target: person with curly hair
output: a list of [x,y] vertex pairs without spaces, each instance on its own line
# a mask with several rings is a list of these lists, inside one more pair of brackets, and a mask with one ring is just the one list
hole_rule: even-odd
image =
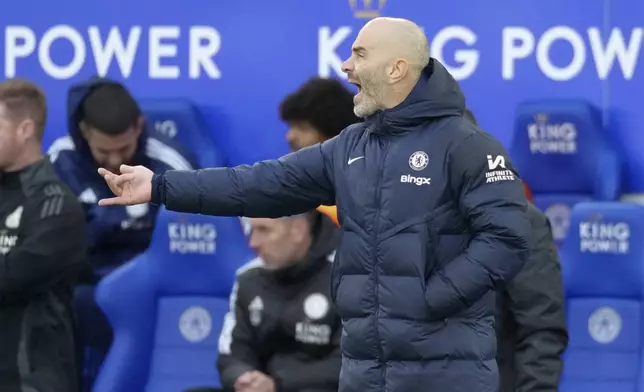
[[[335,137],[349,125],[363,121],[354,114],[353,107],[353,95],[340,80],[315,77],[310,79],[283,100],[279,107],[280,117],[288,126],[286,139],[292,152]],[[330,218],[338,226],[337,210],[336,206],[319,206],[317,210]]]

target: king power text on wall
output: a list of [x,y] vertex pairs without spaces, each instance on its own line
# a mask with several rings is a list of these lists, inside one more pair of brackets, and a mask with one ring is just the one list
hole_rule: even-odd
[[[495,39],[501,46],[501,63],[500,76],[505,80],[512,80],[521,74],[523,64],[531,61],[536,63],[541,73],[547,78],[554,81],[567,81],[576,78],[588,63],[592,63],[599,79],[604,80],[617,71],[627,80],[632,79],[641,53],[644,29],[638,27],[629,31],[615,27],[606,34],[598,27],[591,27],[584,31],[579,31],[567,25],[550,27],[541,36],[536,36],[529,28],[521,26],[507,26],[502,29],[501,36]],[[464,80],[472,76],[476,71],[484,54],[477,47],[481,40],[477,33],[465,26],[454,25],[445,27],[435,32],[427,32],[430,38],[430,54],[443,63],[457,80]],[[323,77],[334,76],[346,77],[340,68],[349,51],[344,49],[344,44],[351,44],[357,32],[354,28],[347,26],[334,29],[325,26],[320,28],[318,34],[318,74]],[[553,59],[553,45],[563,43],[572,48],[572,56],[563,64]],[[448,43],[457,41],[460,47],[467,47],[448,53],[445,49]]]
[[[131,76],[135,61],[143,61],[147,63],[147,74],[150,79],[178,79],[186,74],[191,79],[209,78],[220,79],[222,74],[214,59],[221,47],[221,37],[218,31],[210,26],[191,26],[187,30],[177,26],[151,26],[145,30],[140,26],[121,28],[114,26],[104,29],[94,26],[89,26],[85,29],[64,25],[56,25],[49,28],[40,36],[31,27],[11,25],[4,28],[4,77],[9,78],[15,77],[19,72],[21,65],[31,57],[36,58],[41,69],[51,78],[63,80],[73,78],[86,67],[91,55],[98,76],[106,76],[111,67],[115,64],[121,76],[126,79]],[[56,59],[56,48],[62,47],[56,45],[71,46],[72,54],[63,60]],[[187,69],[181,69],[179,59],[187,58]],[[187,36],[187,47],[181,47],[180,40],[183,36]]]

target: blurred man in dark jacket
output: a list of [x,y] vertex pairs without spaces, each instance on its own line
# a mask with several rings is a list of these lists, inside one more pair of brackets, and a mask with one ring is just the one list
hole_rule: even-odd
[[337,392],[341,362],[340,347],[341,322],[329,298],[331,261],[340,232],[327,217],[317,212],[277,219],[253,218],[250,245],[260,256],[240,269],[231,299],[231,311],[226,317],[220,338],[218,366],[223,386],[229,391],[260,392]]
[[78,391],[73,335],[72,286],[86,263],[85,221],[81,206],[72,192],[63,184],[41,152],[41,143],[47,116],[46,99],[41,90],[30,82],[22,80],[10,80],[0,84],[0,392],[74,392]]
[[[568,345],[568,338],[561,271],[557,250],[548,218],[531,203],[527,211],[531,224],[534,240],[528,261],[520,272],[497,296],[496,328],[498,339],[497,359],[499,367],[501,392],[557,392],[563,365],[562,355]],[[470,110],[465,110],[465,116],[476,124],[476,120]],[[531,199],[531,192],[526,187],[526,196]]]

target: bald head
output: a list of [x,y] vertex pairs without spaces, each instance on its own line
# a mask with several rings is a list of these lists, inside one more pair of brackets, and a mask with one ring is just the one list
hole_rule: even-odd
[[424,31],[415,23],[407,19],[386,17],[380,17],[371,20],[362,28],[361,33],[369,36],[373,35],[377,40],[377,45],[381,46],[382,50],[388,53],[389,60],[402,60],[409,64],[410,68],[419,73],[429,62],[429,45]]
[[381,17],[373,19],[362,28],[352,46],[352,55],[343,65],[343,71],[347,74],[349,81],[358,87],[359,91],[354,98],[354,113],[360,117],[367,117],[380,110],[395,107],[404,100],[418,80],[422,71],[428,64],[430,59],[427,39],[422,29],[414,23],[405,19]]

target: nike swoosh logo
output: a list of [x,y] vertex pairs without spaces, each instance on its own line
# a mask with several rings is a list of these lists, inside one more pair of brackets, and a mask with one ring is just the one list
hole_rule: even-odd
[[348,160],[348,165],[350,165],[354,162],[363,158],[365,157],[363,156],[359,156],[361,157],[352,158]]

